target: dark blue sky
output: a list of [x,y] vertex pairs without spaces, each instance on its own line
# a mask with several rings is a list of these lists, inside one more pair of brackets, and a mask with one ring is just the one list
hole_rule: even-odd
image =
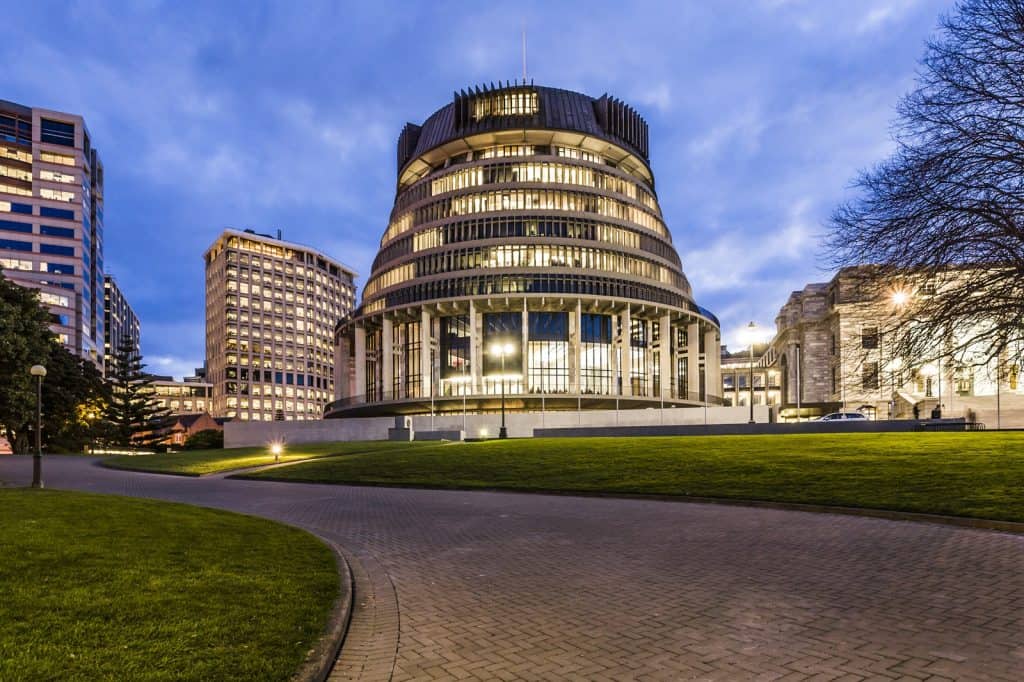
[[609,91],[635,106],[649,122],[652,161],[662,208],[698,301],[721,317],[724,341],[737,346],[736,331],[751,319],[768,326],[791,291],[829,277],[820,258],[819,242],[828,214],[845,195],[856,172],[884,158],[893,149],[888,132],[897,100],[911,85],[925,41],[952,0],[668,0],[664,2],[365,2],[108,2],[27,2],[5,15],[0,99],[84,114],[106,167],[106,263],[142,320],[143,350],[152,371],[182,376],[204,358],[203,252],[224,226],[284,231],[285,238],[313,245],[359,270],[363,284],[389,213],[394,191],[395,141],[405,121],[419,122],[449,101],[453,90],[478,83],[517,78],[521,73],[520,30],[528,31],[529,75],[537,83],[599,95]]

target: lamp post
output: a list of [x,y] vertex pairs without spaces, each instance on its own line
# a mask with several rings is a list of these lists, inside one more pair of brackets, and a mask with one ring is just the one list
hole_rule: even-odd
[[757,329],[757,325],[752,320],[747,327],[747,335],[749,343],[750,366],[749,367],[749,387],[750,395],[749,406],[750,410],[749,421],[750,425],[755,423],[754,410],[754,344],[756,339]]
[[[902,359],[897,357],[894,341],[890,340],[890,380],[892,391],[888,404],[888,419],[894,419],[894,414],[897,394],[896,373],[902,366]],[[906,290],[898,289],[891,293],[891,303],[898,315],[902,315],[904,309],[910,301],[910,295]],[[880,359],[882,352],[880,348]]]
[[492,346],[491,351],[492,355],[499,357],[501,365],[501,424],[499,432],[499,439],[507,439],[505,395],[505,383],[506,379],[505,358],[514,352],[514,348],[513,344],[507,342],[505,343],[497,343]]
[[31,485],[32,488],[42,488],[43,484],[41,476],[41,408],[42,396],[41,392],[42,382],[47,373],[46,367],[39,365],[33,365],[30,369],[30,374],[37,378],[36,422],[36,448],[33,458],[33,477]]

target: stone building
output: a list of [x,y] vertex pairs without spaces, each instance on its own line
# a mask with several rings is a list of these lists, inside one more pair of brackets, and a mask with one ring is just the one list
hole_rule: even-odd
[[900,324],[910,323],[902,317],[903,306],[915,296],[928,296],[933,291],[931,283],[879,285],[867,267],[843,268],[830,282],[809,284],[801,291],[793,292],[776,317],[776,334],[758,363],[762,369],[779,371],[781,388],[780,419],[789,420],[800,418],[812,418],[831,411],[857,410],[874,419],[928,417],[937,406],[944,417],[969,417],[993,426],[1024,423],[1024,392],[1019,382],[1021,351],[1005,354],[997,371],[996,362],[982,362],[983,353],[968,353],[956,361],[898,357],[893,350],[892,336]]

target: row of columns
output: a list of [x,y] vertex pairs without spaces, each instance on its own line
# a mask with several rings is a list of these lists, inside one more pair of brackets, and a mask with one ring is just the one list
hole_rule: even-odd
[[[718,397],[721,380],[718,330],[706,326],[702,332],[699,320],[687,324],[686,345],[686,377],[687,395],[675,397],[682,399],[697,398],[700,389],[701,357],[700,348],[702,339],[704,345],[705,395]],[[657,396],[653,392],[654,361],[647,362],[647,397],[673,399],[675,366],[678,352],[672,353],[673,328],[671,315],[665,314],[650,323],[659,325],[659,340],[655,345],[648,340],[647,353],[658,351],[658,372],[660,387]],[[612,338],[611,369],[613,384],[611,395],[632,397],[631,309],[627,306],[618,312],[620,335]],[[365,393],[367,365],[366,361],[367,345],[365,325],[357,324],[354,329],[354,343],[348,358],[338,357],[342,371],[336,384],[339,388],[339,398],[358,397]],[[433,358],[441,356],[431,351],[439,346],[432,333],[435,317],[425,308],[420,311],[419,347],[422,396],[435,394]],[[474,302],[469,301],[470,369],[468,393],[484,393],[482,370],[484,357],[482,319]],[[380,368],[381,392],[384,400],[394,399],[395,356],[393,340],[394,320],[385,314],[381,320]],[[579,391],[581,386],[581,327],[582,303],[578,301],[570,319],[569,340],[571,351],[571,392]],[[525,355],[529,342],[528,311],[524,300],[522,329],[521,350]],[[350,376],[354,386],[349,388],[344,369],[354,363]],[[614,377],[621,377],[621,391],[615,392]],[[340,344],[341,356],[347,349],[347,344]],[[527,358],[521,358],[525,373]]]

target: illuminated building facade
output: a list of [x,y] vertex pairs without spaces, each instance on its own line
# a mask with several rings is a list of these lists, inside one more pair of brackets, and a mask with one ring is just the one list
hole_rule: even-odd
[[319,419],[334,393],[334,330],[339,320],[349,315],[354,305],[354,271],[311,248],[254,232],[227,229],[206,252],[206,379],[213,385],[212,414],[217,417],[267,421]]
[[10,280],[39,291],[41,302],[52,315],[51,329],[71,352],[92,361],[102,371],[104,351],[103,214],[103,167],[82,116],[24,106],[0,99],[0,268]]
[[[394,206],[357,313],[338,328],[338,399],[327,412],[331,417],[497,409],[496,397],[505,389],[510,409],[584,409],[698,405],[719,400],[719,327],[715,316],[696,304],[658,203],[648,157],[648,125],[631,107],[608,95],[598,97],[522,83],[461,92],[421,125],[406,124],[397,143],[398,178]],[[495,346],[509,349],[504,359],[493,354]]]
[[104,309],[104,372],[107,377],[111,377],[116,361],[116,354],[119,347],[126,342],[130,343],[135,352],[141,355],[140,340],[140,321],[124,295],[113,276],[105,274],[103,291]]
[[201,377],[186,377],[180,382],[169,376],[153,375],[151,384],[154,402],[162,408],[167,409],[172,414],[210,413],[213,408],[213,386]]

